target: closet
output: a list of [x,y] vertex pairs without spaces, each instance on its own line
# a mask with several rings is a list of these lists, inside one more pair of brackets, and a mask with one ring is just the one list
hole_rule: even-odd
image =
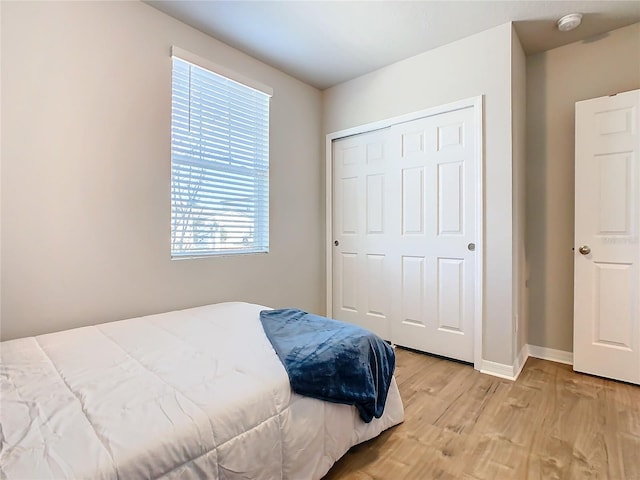
[[481,130],[477,116],[478,105],[470,104],[462,107],[443,109],[407,120],[397,119],[375,129],[334,139],[331,144],[331,211],[329,217],[331,236],[330,280],[331,312],[333,317],[363,326],[396,344],[469,362],[474,362],[475,334],[481,285],[482,196]]

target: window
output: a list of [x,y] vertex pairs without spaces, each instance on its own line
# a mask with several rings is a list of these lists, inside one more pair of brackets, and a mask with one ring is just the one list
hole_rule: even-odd
[[237,74],[222,75],[223,68],[213,67],[219,74],[201,66],[205,61],[174,47],[173,53],[171,149],[171,258],[193,257],[210,255],[269,252],[269,191],[268,184],[269,162],[269,111],[270,89],[250,81],[240,82]]

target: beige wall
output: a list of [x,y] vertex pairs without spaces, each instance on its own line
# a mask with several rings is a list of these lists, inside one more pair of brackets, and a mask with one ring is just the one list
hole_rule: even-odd
[[[2,340],[11,338],[225,300],[247,300],[276,306],[293,305],[324,312],[323,169],[320,154],[323,134],[477,95],[485,95],[485,260],[486,272],[484,358],[509,365],[524,343],[572,351],[573,265],[573,108],[576,101],[640,87],[640,23],[526,58],[526,152],[522,152],[522,58],[518,40],[507,24],[411,58],[320,93],[314,89],[219,42],[147,6],[138,2],[70,3],[1,3],[1,132],[0,313]],[[274,87],[271,120],[271,254],[176,261],[169,260],[170,46],[174,44]],[[520,327],[514,343],[512,314],[520,312]],[[522,215],[523,204],[524,172],[526,176],[526,216]],[[529,288],[525,291],[520,280],[526,276]],[[522,234],[522,218],[526,218],[526,235]],[[526,255],[526,269],[520,268],[522,256]]]
[[[320,92],[207,36],[139,2],[2,2],[1,31],[2,159],[1,271],[2,275],[2,339],[6,339],[220,301],[241,300],[276,306],[295,306],[323,313],[324,307],[321,133],[321,96]],[[171,72],[170,47],[174,44],[275,88],[271,106],[271,252],[267,254],[171,261],[169,249],[170,209],[170,124]]]
[[484,341],[483,359],[511,366],[513,359],[512,235],[511,102],[511,23],[498,27],[407,59],[324,91],[324,134],[467,98],[485,95],[485,244]]
[[577,101],[640,88],[640,24],[634,24],[588,40],[571,44],[528,57],[527,65],[527,250],[529,277],[529,344],[566,351],[573,351],[573,260],[574,190],[574,105]]
[[515,355],[519,354],[527,341],[528,322],[527,315],[526,266],[526,237],[525,233],[526,177],[526,59],[524,51],[516,32],[512,28],[512,43],[511,47],[512,61],[511,77],[512,113],[513,201],[513,213],[514,230],[513,252],[514,272],[513,277],[514,303]]

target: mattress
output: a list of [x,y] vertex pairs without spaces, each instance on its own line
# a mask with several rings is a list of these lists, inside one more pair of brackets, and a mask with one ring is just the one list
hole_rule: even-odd
[[205,479],[320,479],[350,447],[371,438],[403,420],[404,410],[394,378],[383,417],[364,424],[353,406],[325,402],[292,393],[285,370],[264,333],[258,316],[263,306],[236,302],[211,305],[0,343],[0,477],[10,479],[62,478],[121,479],[156,478]]

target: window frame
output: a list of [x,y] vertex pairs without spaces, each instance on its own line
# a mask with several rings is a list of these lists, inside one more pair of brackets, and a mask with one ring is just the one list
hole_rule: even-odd
[[[274,93],[272,88],[198,56],[173,45],[171,52],[172,62],[171,73],[171,180],[170,251],[172,260],[199,258],[208,258],[224,255],[240,255],[268,253],[270,248],[269,227],[269,159],[270,99]],[[177,217],[176,206],[180,201],[175,191],[185,184],[182,170],[188,165],[190,169],[198,160],[175,160],[177,146],[173,131],[180,122],[176,120],[175,101],[175,87],[176,65],[175,59],[221,77],[223,82],[229,81],[233,82],[233,87],[241,90],[250,89],[266,96],[266,120],[264,116],[264,110],[257,110],[266,122],[256,133],[257,137],[266,131],[266,139],[257,142],[267,151],[254,159],[255,163],[248,163],[247,168],[260,170],[252,179],[251,188],[259,187],[253,194],[259,206],[253,213],[249,222],[244,222],[237,217],[233,219],[234,210],[224,211],[222,215],[229,212],[230,222],[242,222],[239,228],[248,228],[251,232],[259,225],[263,230],[260,236],[253,235],[254,241],[251,247],[221,248],[210,241],[215,237],[211,234],[205,237],[213,246],[199,249],[175,248],[176,225],[185,219]],[[209,166],[195,167],[211,176],[203,184],[208,187],[214,186],[211,182],[224,176],[229,177],[236,168],[232,163],[231,145],[229,148],[229,165],[219,169]],[[208,207],[217,206],[213,200],[211,206],[204,201],[200,206],[193,222],[217,222],[216,214],[203,212]],[[197,227],[192,224],[187,228],[191,239],[198,234]],[[196,149],[205,150],[204,143],[198,143]],[[188,188],[199,188],[203,185],[195,186],[186,182]],[[230,136],[237,136],[237,131],[230,130]],[[205,166],[206,156],[198,161]],[[221,193],[215,193],[216,198],[225,194],[223,189]],[[260,186],[260,177],[265,184]],[[243,181],[251,176],[244,175]],[[191,96],[188,103],[191,109]],[[189,244],[194,246],[197,241]]]

